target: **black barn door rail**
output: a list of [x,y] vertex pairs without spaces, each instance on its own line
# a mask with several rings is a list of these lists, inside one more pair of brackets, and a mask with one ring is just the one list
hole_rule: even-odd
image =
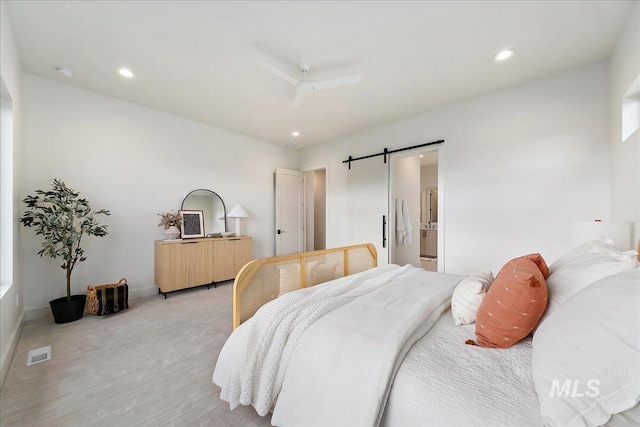
[[354,158],[351,156],[346,160],[343,161],[343,163],[347,163],[350,171],[351,167],[351,163],[356,161],[379,156],[384,156],[384,163],[387,163],[387,156],[393,153],[415,149],[432,145],[440,144],[444,142],[444,140],[438,140],[436,141],[430,142],[408,147],[398,149],[389,151],[387,148],[384,148],[384,151],[380,153],[365,156]]

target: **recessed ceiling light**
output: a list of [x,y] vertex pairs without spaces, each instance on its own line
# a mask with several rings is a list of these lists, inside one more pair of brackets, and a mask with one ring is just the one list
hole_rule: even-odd
[[124,68],[120,68],[118,71],[121,76],[128,78],[133,78],[134,76],[133,72],[128,69]]
[[497,61],[503,61],[511,57],[515,52],[515,50],[511,49],[504,49],[494,56],[494,60]]
[[421,158],[422,158],[425,156],[423,155],[418,156]]
[[56,67],[56,71],[61,75],[65,77],[73,77],[73,71],[67,68],[61,67]]
[[297,131],[293,131],[292,134],[292,136],[297,137],[301,134]]

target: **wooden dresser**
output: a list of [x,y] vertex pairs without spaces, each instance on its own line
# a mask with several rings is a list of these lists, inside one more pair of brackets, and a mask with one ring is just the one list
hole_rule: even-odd
[[165,293],[197,286],[215,284],[219,282],[234,279],[239,270],[252,259],[252,237],[244,237],[221,238],[205,238],[178,240],[163,240],[155,241],[155,283],[161,293],[167,297]]

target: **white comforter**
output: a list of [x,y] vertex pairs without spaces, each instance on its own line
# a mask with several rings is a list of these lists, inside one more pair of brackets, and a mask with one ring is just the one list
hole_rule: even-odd
[[379,422],[394,374],[410,346],[426,332],[449,304],[451,293],[461,277],[427,272],[410,266],[401,267],[392,265],[377,268],[325,284],[287,294],[264,306],[246,323],[234,331],[220,354],[213,377],[214,382],[221,387],[221,398],[229,402],[232,409],[241,404],[254,406],[260,415],[265,415],[277,400],[272,421],[276,425],[374,425]]
[[485,426],[543,426],[540,409],[531,374],[531,338],[526,338],[508,349],[489,349],[465,344],[466,339],[475,339],[475,325],[456,326],[450,311],[446,311],[427,334],[414,345],[406,356],[396,375],[381,424],[388,427],[425,426],[452,427]]

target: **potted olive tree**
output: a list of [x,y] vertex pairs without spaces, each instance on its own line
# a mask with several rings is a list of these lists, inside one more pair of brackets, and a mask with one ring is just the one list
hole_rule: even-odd
[[36,190],[36,196],[29,195],[23,200],[27,208],[20,220],[23,225],[29,227],[35,227],[37,235],[41,235],[44,240],[42,248],[38,253],[41,257],[45,255],[55,259],[59,258],[63,260],[61,268],[66,271],[66,297],[55,299],[49,302],[56,323],[65,323],[77,320],[83,316],[86,299],[86,295],[71,295],[71,274],[76,264],[86,260],[85,251],[81,246],[83,235],[103,237],[107,234],[107,225],[101,225],[95,220],[96,215],[111,215],[108,210],[93,211],[86,199],[79,197],[79,193],[66,186],[64,182],[58,179],[54,179],[50,191]]

